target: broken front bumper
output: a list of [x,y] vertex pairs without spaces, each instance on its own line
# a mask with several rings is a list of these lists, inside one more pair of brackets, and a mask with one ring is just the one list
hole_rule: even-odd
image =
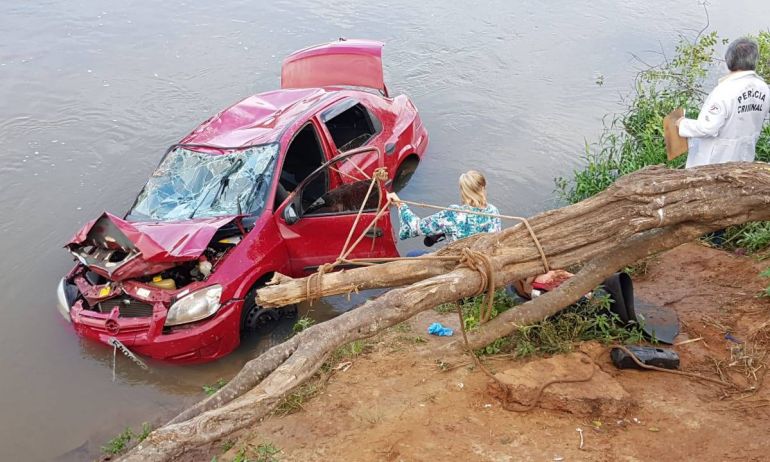
[[160,360],[179,363],[198,363],[214,360],[231,352],[239,345],[240,317],[243,300],[232,300],[224,303],[213,317],[193,323],[171,327],[164,327],[167,310],[161,302],[154,304],[151,317],[121,317],[117,309],[107,313],[98,312],[85,307],[83,299],[78,299],[67,309],[68,298],[67,283],[63,281],[57,291],[59,309],[66,318],[68,317],[78,335],[109,345],[110,338],[116,338],[132,351],[138,354]]

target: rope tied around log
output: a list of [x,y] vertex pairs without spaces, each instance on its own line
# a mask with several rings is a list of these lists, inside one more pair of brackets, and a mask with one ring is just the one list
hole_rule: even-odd
[[484,307],[480,309],[480,324],[486,323],[491,317],[493,308],[494,294],[496,283],[495,274],[491,258],[487,255],[469,248],[463,248],[457,267],[465,267],[472,270],[477,271],[481,279],[476,296],[480,295],[486,292]]

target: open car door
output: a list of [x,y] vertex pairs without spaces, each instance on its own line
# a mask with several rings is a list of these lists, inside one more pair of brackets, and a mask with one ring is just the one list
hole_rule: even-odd
[[350,40],[340,39],[340,41],[314,46],[297,51],[288,56],[282,64],[281,81],[281,88],[308,88],[332,86],[347,86],[371,88],[377,90],[387,97],[387,89],[384,82],[382,63],[382,49],[385,44],[381,42],[366,40]]
[[[276,210],[274,218],[288,252],[293,275],[299,277],[315,272],[321,264],[334,262],[340,254],[371,184],[371,179],[353,180],[347,178],[340,182],[337,165],[347,162],[355,162],[356,157],[365,157],[378,150],[374,148],[361,148],[339,155],[326,163],[306,178]],[[384,213],[366,233],[365,237],[354,247],[348,258],[398,257],[391,221],[390,213]],[[387,202],[385,186],[376,182],[370,193],[360,218],[352,235],[350,245],[354,243],[376,218],[377,213]],[[319,176],[325,176],[330,180],[336,176],[338,181],[326,181],[327,186],[322,192],[311,185],[317,185]]]

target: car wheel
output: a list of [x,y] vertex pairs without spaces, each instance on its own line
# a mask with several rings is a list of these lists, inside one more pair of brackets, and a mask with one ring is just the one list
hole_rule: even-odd
[[296,316],[297,310],[296,305],[281,308],[269,309],[257,305],[255,298],[257,289],[262,287],[260,286],[249,291],[244,302],[241,318],[241,332],[253,332],[277,321],[283,317],[292,316]]
[[400,165],[394,177],[393,184],[393,192],[400,192],[406,185],[409,181],[416,170],[419,163],[419,158],[415,155],[410,155]]

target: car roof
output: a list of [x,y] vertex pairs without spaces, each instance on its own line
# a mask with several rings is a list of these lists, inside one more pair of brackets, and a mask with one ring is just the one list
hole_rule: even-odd
[[179,142],[181,144],[200,145],[235,148],[274,142],[279,140],[285,129],[318,103],[339,92],[331,89],[313,88],[304,89],[283,89],[262,93],[248,97],[224,110],[204,122]]

